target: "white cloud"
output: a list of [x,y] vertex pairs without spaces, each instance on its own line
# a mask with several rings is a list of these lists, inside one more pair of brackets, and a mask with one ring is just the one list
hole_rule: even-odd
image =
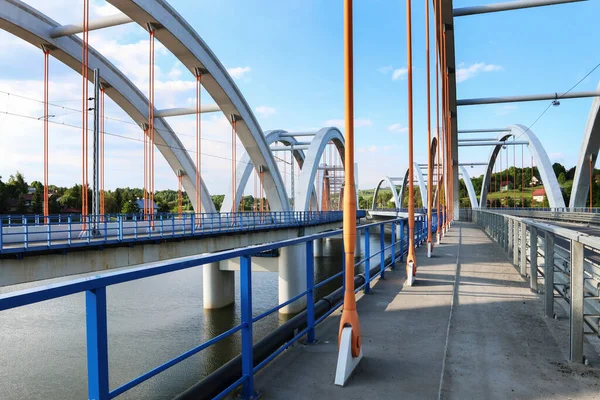
[[373,145],[372,145],[368,147],[358,147],[357,150],[358,153],[373,153],[377,152],[377,146]]
[[407,127],[403,127],[402,124],[398,123],[390,125],[388,128],[387,128],[389,132],[396,133],[404,133],[408,132],[408,128]]
[[481,62],[467,66],[463,63],[459,64],[456,73],[456,81],[459,83],[467,80],[474,77],[483,72],[492,72],[502,70],[501,66],[493,64],[488,64]]
[[229,68],[227,70],[230,75],[235,79],[239,79],[243,78],[245,74],[251,71],[251,68],[247,66],[243,67],[239,67]]
[[406,68],[397,68],[399,69],[395,69],[392,74],[392,80],[395,80],[404,79],[408,72],[408,69]]
[[548,156],[552,162],[560,162],[560,163],[564,162],[565,157],[564,153],[560,152],[552,152],[554,153],[549,153]]
[[388,65],[380,68],[377,70],[381,73],[386,74],[392,71],[393,69],[392,65]]
[[276,109],[271,107],[265,106],[260,106],[255,109],[257,113],[266,118],[276,113]]
[[[341,129],[345,126],[345,120],[343,119],[331,119],[324,122],[324,126],[332,126],[337,127]],[[372,126],[373,124],[372,120],[368,119],[355,119],[354,122],[354,127],[357,128]]]
[[514,111],[518,109],[518,106],[514,105],[504,105],[501,109],[496,112],[496,114],[500,116],[505,115],[507,115]]

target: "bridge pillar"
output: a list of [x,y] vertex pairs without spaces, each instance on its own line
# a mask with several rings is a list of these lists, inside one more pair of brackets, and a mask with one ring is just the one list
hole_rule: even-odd
[[210,263],[203,266],[203,305],[205,309],[215,309],[222,308],[231,304],[234,303],[235,295],[235,273],[232,271],[224,271],[220,270],[220,265],[219,261],[214,263]]
[[356,233],[355,250],[355,256],[359,257],[361,255],[362,249],[361,231],[359,230],[358,229]]
[[324,240],[322,239],[317,239],[312,242],[314,242],[313,245],[314,257],[323,257],[323,252]]
[[[305,291],[307,287],[306,283],[306,269],[305,246],[301,244],[281,248],[279,259],[279,304],[283,303]],[[303,310],[306,306],[306,297],[302,297],[296,301],[280,309],[280,314],[295,314]]]

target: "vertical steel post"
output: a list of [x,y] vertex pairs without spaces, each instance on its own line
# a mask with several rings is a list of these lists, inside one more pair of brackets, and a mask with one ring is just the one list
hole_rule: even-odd
[[391,248],[391,263],[392,261],[391,268],[395,270],[396,254],[396,223],[392,221],[391,226],[392,229],[391,234],[391,239],[392,243]]
[[584,361],[583,349],[584,321],[584,244],[571,240],[571,252],[570,291],[571,296],[570,303],[570,356],[569,358],[571,362],[580,363]]
[[554,314],[554,240],[554,234],[547,231],[545,232],[544,261],[544,300],[545,316],[548,318],[553,318]]
[[364,236],[365,244],[365,261],[364,265],[365,271],[365,287],[364,292],[369,294],[370,290],[370,282],[371,278],[370,273],[370,228],[365,228]]
[[99,288],[86,291],[86,330],[87,352],[88,388],[88,398],[98,400],[109,400],[109,394],[108,349],[107,330],[106,293],[106,287]]
[[251,263],[251,256],[242,256],[240,259],[240,280],[241,302],[241,321],[243,326],[242,331],[242,374],[244,381],[242,391],[242,398],[247,399],[255,398],[256,394],[254,389],[253,354],[252,303]]
[[538,275],[538,270],[537,272],[538,265],[537,261],[538,233],[537,228],[531,225],[530,230],[529,242],[530,272],[530,288],[537,292],[538,288],[538,281],[537,283]]
[[307,336],[307,343],[311,344],[315,342],[315,327],[314,292],[314,243],[311,239],[306,242],[306,261],[307,297],[307,325],[308,329]]
[[512,243],[513,243],[513,263],[517,268],[519,265],[519,223],[517,220],[513,220],[512,223],[513,239]]
[[527,235],[527,226],[524,222],[520,222],[520,234],[521,238],[520,245],[519,250],[520,248],[520,273],[523,277],[527,275],[527,239],[526,241]]
[[400,228],[400,250],[399,261],[403,261],[404,249],[404,220],[401,220],[399,224]]
[[385,274],[385,251],[384,230],[384,226],[383,222],[380,226],[380,271],[381,271],[380,275],[380,279],[385,279],[384,272]]

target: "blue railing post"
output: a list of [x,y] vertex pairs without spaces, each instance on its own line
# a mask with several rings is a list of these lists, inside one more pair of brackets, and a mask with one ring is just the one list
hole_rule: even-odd
[[47,234],[47,246],[50,247],[51,245],[51,226],[50,219],[48,219],[47,222],[46,226]]
[[195,235],[196,231],[195,215],[197,214],[193,213],[191,215],[191,231],[192,235]]
[[399,261],[403,261],[404,249],[404,220],[401,220],[399,224],[400,228],[400,250]]
[[72,242],[72,217],[69,213],[67,223],[68,221],[68,233],[67,231],[68,237],[68,245],[70,246]]
[[88,382],[88,398],[98,400],[109,400],[109,394],[108,351],[107,330],[106,289],[106,287],[99,288],[86,291],[86,323]]
[[252,313],[251,265],[251,256],[242,256],[240,259],[240,275],[241,301],[242,343],[242,375],[244,379],[242,394],[242,398],[246,400],[257,397],[254,390],[253,351]]
[[395,270],[396,254],[396,250],[395,252],[396,246],[396,223],[392,221],[391,226],[392,230],[391,235],[392,244],[391,251],[392,251],[391,258],[392,263],[391,268]]
[[2,251],[3,245],[3,229],[2,224],[3,226],[2,218],[0,218],[0,252]]
[[123,239],[123,217],[122,215],[118,215],[117,217],[118,225],[118,240],[120,243]]
[[380,257],[380,279],[385,279],[384,272],[385,274],[385,251],[384,230],[384,226],[383,222],[380,226],[380,252],[381,250]]
[[313,240],[308,240],[306,243],[306,261],[307,297],[307,325],[308,329],[307,336],[307,343],[311,344],[315,342],[315,328],[314,330],[315,322],[314,297],[314,244]]
[[370,290],[370,282],[371,278],[370,273],[370,228],[365,228],[364,232],[365,244],[364,248],[365,253],[364,257],[365,257],[364,267],[365,271],[365,285],[364,292],[369,294]]

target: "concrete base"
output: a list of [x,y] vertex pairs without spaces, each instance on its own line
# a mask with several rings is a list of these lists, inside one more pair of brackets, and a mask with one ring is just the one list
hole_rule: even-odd
[[231,271],[224,271],[220,270],[220,262],[212,263],[203,266],[203,304],[205,309],[215,309],[224,307],[234,303],[235,295],[235,273]]
[[358,365],[363,356],[362,347],[361,345],[359,355],[355,359],[352,355],[351,345],[352,331],[352,327],[345,327],[342,332],[341,342],[339,348],[335,380],[335,385],[340,386],[344,386],[354,370]]
[[[306,272],[305,245],[295,245],[281,249],[279,260],[279,305],[285,302],[306,290]],[[306,298],[304,297],[278,310],[282,314],[295,314],[303,310],[306,306]]]

